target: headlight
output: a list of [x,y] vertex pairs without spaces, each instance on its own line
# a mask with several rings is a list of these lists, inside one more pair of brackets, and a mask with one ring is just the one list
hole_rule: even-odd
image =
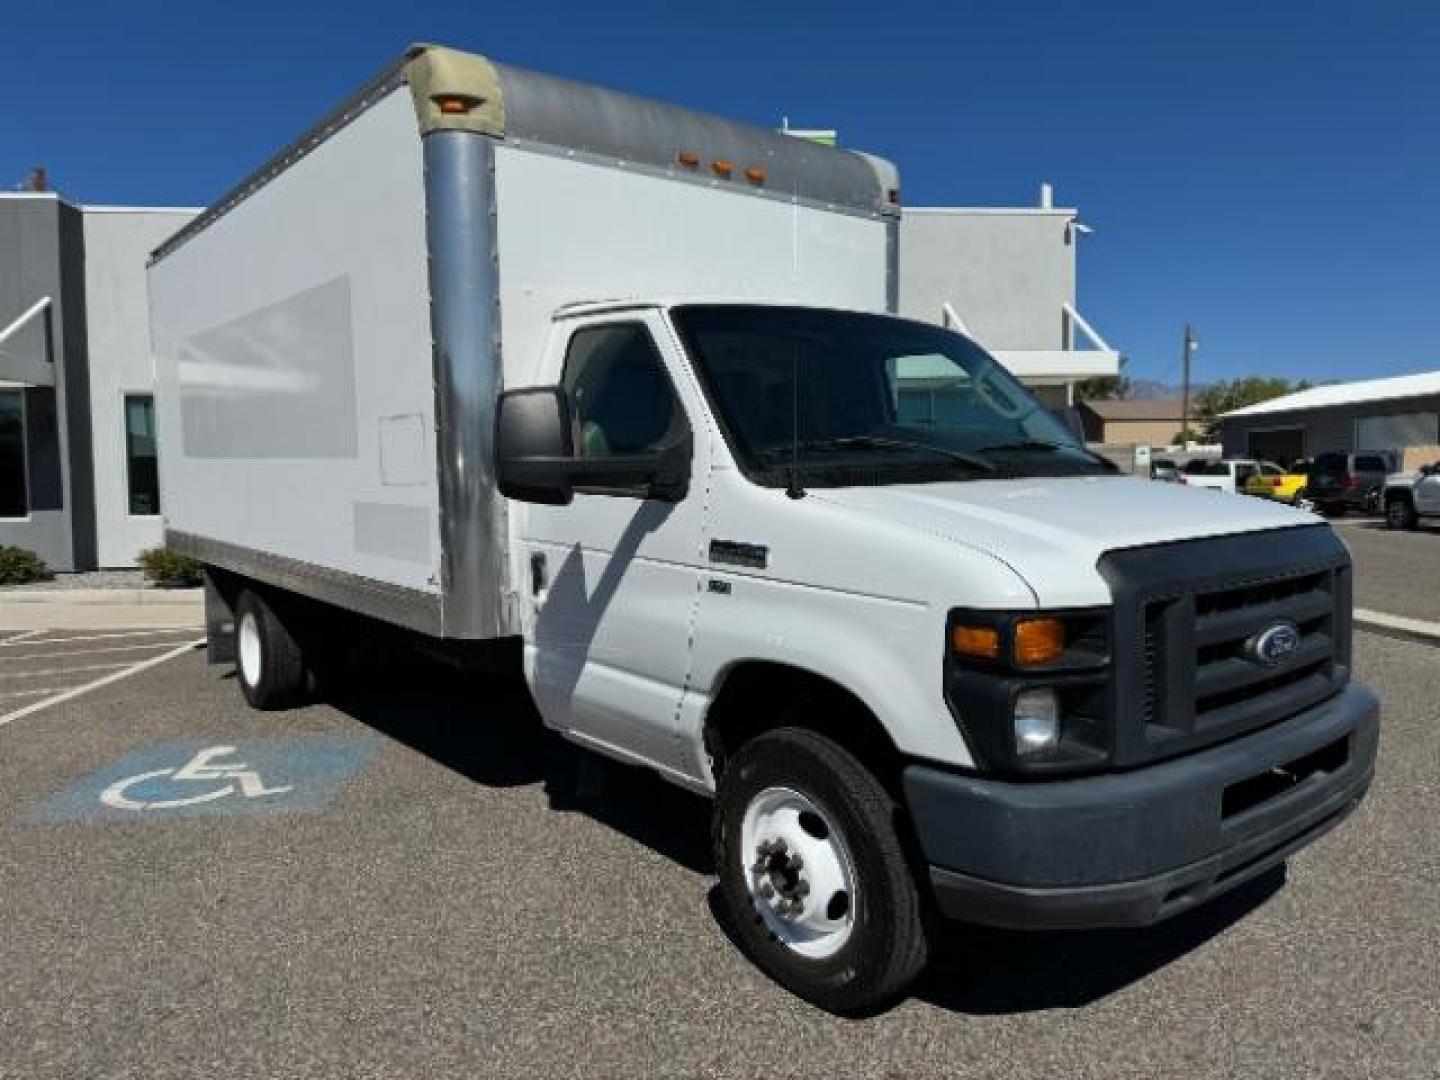
[[1013,713],[1015,750],[1020,759],[1053,753],[1060,741],[1061,719],[1059,698],[1054,688],[1035,688],[1021,691],[1015,698]]
[[990,773],[1032,775],[1077,772],[1102,768],[1110,758],[1113,742],[1108,702],[1110,678],[1109,608],[1042,612],[967,610],[952,611],[947,628],[946,697],[978,766]]

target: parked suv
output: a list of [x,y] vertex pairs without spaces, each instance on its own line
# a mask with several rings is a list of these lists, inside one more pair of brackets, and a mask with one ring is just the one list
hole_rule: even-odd
[[1386,524],[1390,529],[1410,529],[1415,527],[1421,517],[1440,517],[1440,461],[1423,467],[1414,472],[1395,474],[1386,479],[1383,496]]
[[1350,454],[1330,452],[1317,455],[1311,466],[1307,488],[1308,497],[1320,512],[1327,515],[1338,515],[1350,510],[1378,510],[1389,469],[1385,458],[1378,454]]

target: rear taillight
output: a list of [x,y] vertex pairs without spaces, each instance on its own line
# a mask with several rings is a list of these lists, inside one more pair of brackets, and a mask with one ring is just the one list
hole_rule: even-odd
[[1356,478],[1352,475],[1347,473],[1341,477],[1341,485],[1343,489],[1348,490],[1355,488],[1357,484]]
[[1271,478],[1270,483],[1271,487],[1277,489],[1282,486],[1282,478]]

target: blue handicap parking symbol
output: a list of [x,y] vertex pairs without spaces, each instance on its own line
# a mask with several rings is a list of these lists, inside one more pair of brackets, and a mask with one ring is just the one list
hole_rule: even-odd
[[316,811],[324,807],[365,763],[377,743],[371,738],[319,736],[304,738],[256,739],[228,743],[192,740],[168,742],[146,748],[74,784],[37,806],[27,818],[33,822],[152,820],[179,817],[239,816],[258,817]]

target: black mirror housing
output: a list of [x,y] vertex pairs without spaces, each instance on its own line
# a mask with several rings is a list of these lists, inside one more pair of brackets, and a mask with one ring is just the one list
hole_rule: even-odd
[[500,395],[496,417],[495,446],[497,485],[502,496],[520,501],[549,505],[569,505],[577,488],[587,493],[678,502],[688,495],[693,441],[688,431],[651,455],[580,458],[575,455],[571,406],[564,388],[552,386],[506,391]]
[[566,505],[574,499],[570,468],[574,455],[571,410],[567,394],[560,386],[508,390],[500,395],[496,416],[495,445],[497,484],[503,496],[521,501],[551,505]]

